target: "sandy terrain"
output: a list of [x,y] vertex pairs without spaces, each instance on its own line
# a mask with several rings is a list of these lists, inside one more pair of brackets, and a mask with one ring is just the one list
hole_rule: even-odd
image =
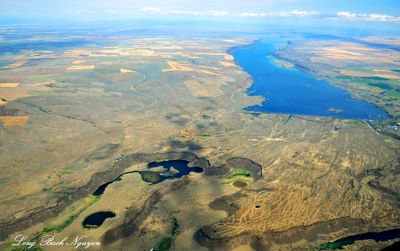
[[230,62],[224,61],[220,61],[219,63],[224,66],[227,67],[234,67],[237,65],[235,64]]
[[343,70],[339,72],[341,73],[341,74],[346,76],[363,77],[372,77],[375,75],[364,72],[356,71]]
[[3,83],[0,83],[0,88],[12,88],[17,87],[20,83],[5,82],[1,82]]
[[186,80],[185,83],[186,87],[189,89],[193,96],[204,97],[214,97],[222,95],[224,93],[219,89],[220,85],[216,84],[213,85],[212,83],[201,82],[194,80]]
[[95,65],[73,65],[68,67],[67,66],[66,70],[72,70],[70,71],[79,70],[93,70],[95,69]]
[[183,62],[171,61],[167,61],[167,63],[169,67],[169,69],[164,69],[161,71],[166,72],[172,72],[177,71],[188,72],[193,71],[193,67],[192,69],[188,64],[188,63]]
[[130,73],[134,73],[134,71],[132,70],[127,69],[123,68],[122,69],[121,67],[120,72],[124,74]]
[[7,66],[8,68],[13,69],[18,68],[22,66],[27,62],[25,61],[18,61],[14,63]]
[[86,62],[86,60],[76,60],[71,63],[73,64],[80,64]]
[[[319,41],[317,42],[311,42],[309,47],[307,47],[306,50],[311,50],[317,55],[327,58],[335,60],[346,61],[349,63],[352,61],[362,61],[365,63],[371,62],[372,63],[376,62],[387,63],[393,62],[395,58],[400,56],[400,52],[387,50],[388,49],[382,49],[371,47],[366,46],[361,44],[344,42],[340,41],[336,41],[336,43],[329,41]],[[299,47],[298,50],[304,49]]]
[[400,79],[400,76],[391,74],[374,74],[374,76],[388,79]]
[[36,87],[43,86],[56,83],[56,81],[54,80],[48,80],[50,81],[38,82],[33,84],[29,84],[26,86]]
[[2,121],[4,126],[21,126],[25,125],[28,121],[29,117],[27,116],[0,116],[0,120]]
[[[157,246],[172,230],[171,218],[175,217],[180,231],[171,250],[205,250],[210,249],[231,250],[283,250],[304,248],[305,243],[312,245],[372,229],[399,228],[400,212],[397,207],[398,193],[399,140],[375,130],[365,121],[271,114],[253,114],[243,111],[244,107],[257,104],[262,99],[246,95],[246,89],[252,83],[248,75],[237,67],[227,67],[219,62],[233,64],[233,58],[225,52],[233,45],[218,39],[178,39],[170,38],[153,38],[122,38],[113,46],[84,49],[60,49],[45,60],[0,72],[1,78],[22,85],[1,87],[0,94],[8,103],[1,105],[0,162],[2,169],[0,208],[2,214],[0,218],[1,250],[7,250],[14,235],[23,232],[32,236],[49,226],[62,225],[62,229],[49,231],[58,236],[87,235],[89,240],[102,241],[102,246],[96,250],[148,250]],[[379,65],[369,65],[368,69],[393,69],[395,53],[390,55],[358,45],[328,41],[319,44],[329,49],[316,48],[315,44],[294,48],[293,56],[308,52],[313,56],[325,75],[330,72],[343,77],[340,71],[359,72],[348,67],[344,63],[379,61]],[[202,163],[207,163],[205,171],[174,180],[166,180],[154,185],[144,182],[137,173],[128,174],[110,185],[99,199],[93,202],[91,195],[98,187],[117,178],[122,172],[145,169],[148,162],[182,157],[191,153],[204,158]],[[228,163],[233,157],[246,158],[249,162],[234,161],[243,169],[258,163],[263,174],[239,179],[246,183],[242,188],[235,187],[228,177],[233,168]],[[107,209],[117,214],[95,229],[84,229],[81,223],[89,214]],[[89,56],[90,65],[70,64],[74,60],[81,60],[81,55]],[[204,232],[210,236],[207,243],[197,234]],[[373,72],[377,74],[397,75],[389,72]],[[81,213],[67,220],[82,208]],[[380,65],[388,61],[393,64]]]
[[26,87],[17,87],[13,88],[7,88],[1,89],[0,96],[1,99],[5,99],[7,101],[12,101],[22,97],[26,97],[29,96],[29,92],[30,88]]
[[225,53],[224,58],[225,60],[229,61],[233,61],[234,59],[234,57],[232,55],[226,54]]

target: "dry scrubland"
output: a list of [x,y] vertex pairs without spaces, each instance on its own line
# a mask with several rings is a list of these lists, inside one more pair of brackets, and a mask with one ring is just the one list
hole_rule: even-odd
[[[173,226],[171,219],[175,219],[180,228],[171,250],[199,250],[214,249],[233,250],[270,249],[274,250],[295,249],[303,250],[329,240],[364,231],[398,228],[400,220],[398,203],[400,142],[395,138],[376,132],[366,122],[349,120],[269,114],[256,115],[245,112],[241,108],[259,103],[261,98],[248,96],[244,91],[251,83],[250,77],[234,64],[233,57],[226,52],[230,47],[251,42],[247,40],[225,40],[154,38],[119,39],[118,45],[50,51],[24,51],[17,55],[4,55],[4,60],[16,62],[0,71],[1,124],[0,129],[0,165],[2,169],[0,204],[1,249],[10,248],[9,238],[22,231],[32,235],[46,229],[57,236],[87,234],[90,240],[103,241],[102,250],[116,250],[128,247],[148,250],[155,247],[170,233]],[[167,180],[154,185],[144,182],[137,173],[126,175],[121,180],[110,185],[100,198],[94,199],[90,195],[99,186],[126,171],[146,170],[146,162],[166,159],[170,152],[190,152],[211,162],[204,173],[192,174],[179,180]],[[377,56],[391,64],[397,55],[376,52],[358,45],[344,43],[327,46],[319,43],[286,49],[296,56],[302,51],[312,53],[311,61],[328,68],[335,62],[339,65],[333,70],[336,75],[364,77],[364,72],[346,68],[347,60],[375,62]],[[100,228],[88,230],[83,228],[81,222],[91,213],[109,210],[115,212],[117,217],[107,219]],[[374,71],[367,76],[393,75],[391,81],[399,73]],[[244,157],[262,166],[262,174],[251,169],[251,162]],[[135,153],[149,153],[147,158],[128,157]],[[247,184],[240,188],[233,184],[238,179]],[[385,68],[373,65],[374,70],[394,69],[391,65]],[[34,58],[42,59],[39,64],[28,64]],[[248,170],[251,177],[247,177],[242,169]],[[233,157],[243,158],[234,162],[230,161]]]

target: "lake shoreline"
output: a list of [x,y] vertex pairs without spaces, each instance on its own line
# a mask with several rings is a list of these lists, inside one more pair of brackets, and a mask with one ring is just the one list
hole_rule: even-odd
[[[250,96],[262,97],[263,101],[258,105],[247,107],[243,110],[255,113],[267,113],[286,114],[304,116],[329,117],[344,119],[368,120],[372,119],[377,120],[383,120],[390,119],[390,115],[386,111],[375,105],[363,100],[355,99],[348,90],[337,86],[327,81],[316,78],[304,69],[299,69],[298,65],[294,64],[295,68],[286,70],[294,72],[289,80],[294,81],[298,79],[302,80],[309,90],[313,91],[312,88],[326,93],[321,93],[328,95],[333,92],[331,101],[328,98],[322,99],[315,93],[302,93],[306,96],[311,97],[303,103],[309,107],[310,111],[300,108],[303,100],[299,99],[288,100],[293,103],[292,107],[286,103],[280,101],[285,107],[283,108],[273,104],[272,102],[268,102],[272,95],[266,95],[265,90],[257,90],[260,86],[260,79],[266,78],[271,79],[275,76],[267,73],[260,77],[256,73],[262,72],[256,67],[250,66],[245,62],[248,56],[243,54],[245,50],[252,52],[257,50],[262,51],[258,47],[266,45],[271,47],[262,50],[263,57],[252,58],[253,62],[259,60],[261,65],[270,73],[274,71],[271,60],[266,57],[274,52],[270,44],[258,39],[249,44],[236,46],[227,50],[227,52],[234,57],[235,63],[247,73],[252,81],[252,84],[247,88],[246,93]],[[319,108],[320,103],[310,105],[313,99],[324,102],[325,108]],[[265,88],[274,88],[276,93],[276,86],[274,87],[274,82],[269,81],[270,86]],[[348,112],[353,106],[362,107],[357,110]],[[286,88],[291,88],[297,92],[299,85],[294,88],[286,84]],[[284,69],[276,70],[278,74],[285,74]],[[335,102],[334,94],[342,100]],[[278,100],[275,96],[275,101],[285,99],[283,94]],[[346,104],[345,109],[336,106]],[[277,77],[275,80],[275,85],[280,83],[276,81]],[[266,110],[266,104],[270,106]],[[329,107],[330,102],[333,104]],[[340,111],[338,112],[330,112],[332,111]],[[294,101],[300,101],[295,103]]]

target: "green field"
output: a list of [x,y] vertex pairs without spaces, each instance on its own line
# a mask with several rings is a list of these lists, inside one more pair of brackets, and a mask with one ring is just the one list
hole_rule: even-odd
[[174,243],[176,238],[179,233],[179,225],[177,220],[174,216],[172,219],[172,222],[173,226],[170,235],[164,237],[158,245],[158,247],[154,250],[159,251],[166,251],[170,250],[170,249]]
[[237,168],[233,170],[227,177],[227,179],[233,179],[239,177],[251,177],[251,172],[244,168]]
[[342,80],[346,80],[359,84],[377,88],[384,90],[392,90],[396,87],[394,87],[390,84],[392,83],[391,81],[387,81],[387,79],[378,77],[361,77],[341,76],[337,76],[336,79]]

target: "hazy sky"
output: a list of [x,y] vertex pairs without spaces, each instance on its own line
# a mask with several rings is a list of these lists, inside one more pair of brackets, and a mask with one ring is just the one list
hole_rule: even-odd
[[143,16],[176,16],[225,17],[260,18],[266,17],[287,18],[319,18],[355,20],[380,21],[400,23],[400,0],[0,0],[0,17],[6,18],[15,17],[57,18],[64,19],[91,19],[96,20],[133,18]]

